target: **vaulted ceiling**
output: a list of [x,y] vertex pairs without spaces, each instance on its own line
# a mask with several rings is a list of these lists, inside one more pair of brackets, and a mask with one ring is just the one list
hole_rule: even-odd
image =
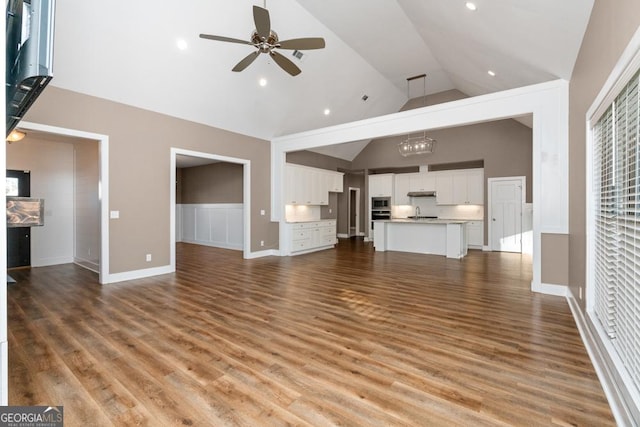
[[[252,50],[252,46],[200,39],[200,32],[248,40],[254,28],[252,5],[264,6],[264,2],[247,0],[131,1],[66,0],[57,2],[53,85],[264,139],[395,112],[409,99],[423,94],[422,80],[407,85],[407,77],[427,73],[426,90],[429,94],[455,88],[471,96],[562,78],[570,78],[594,0],[474,0],[478,10],[472,11],[465,7],[466,0],[268,0],[272,27],[282,40],[301,37],[325,37],[326,49],[306,51],[301,59],[288,56],[303,70],[299,76],[290,77],[264,54],[240,74],[230,70]],[[266,79],[266,86],[259,86],[259,79]]]

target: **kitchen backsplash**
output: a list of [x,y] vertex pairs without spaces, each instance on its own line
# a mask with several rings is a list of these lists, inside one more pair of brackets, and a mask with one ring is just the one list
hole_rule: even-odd
[[285,217],[287,222],[315,221],[320,220],[321,218],[321,206],[295,205],[286,205],[285,212]]
[[410,206],[408,205],[392,206],[392,216],[396,218],[405,218],[416,214],[416,207],[420,207],[420,216],[436,216],[439,218],[449,219],[482,220],[484,217],[484,207],[481,205],[464,205],[448,206],[436,205],[436,198],[412,198],[414,204]]

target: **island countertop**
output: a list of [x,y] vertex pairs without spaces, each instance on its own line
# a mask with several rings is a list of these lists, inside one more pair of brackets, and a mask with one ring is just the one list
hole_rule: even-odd
[[468,221],[460,220],[416,218],[398,218],[394,219],[374,221],[374,247],[376,251],[395,251],[443,255],[449,258],[463,258],[467,253],[467,246],[466,225]]
[[386,220],[374,220],[373,222],[401,223],[416,224],[424,223],[429,224],[461,224],[470,222],[466,220],[462,220],[431,218],[393,218]]

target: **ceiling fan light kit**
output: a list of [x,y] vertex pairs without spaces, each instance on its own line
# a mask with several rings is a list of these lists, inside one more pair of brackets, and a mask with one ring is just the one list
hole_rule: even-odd
[[281,49],[299,51],[306,50],[321,49],[325,47],[325,42],[323,38],[319,37],[299,38],[280,41],[276,32],[271,29],[270,15],[267,9],[257,6],[253,6],[253,13],[255,28],[248,41],[228,37],[205,34],[200,34],[200,38],[218,41],[250,45],[258,49],[248,55],[235,65],[232,71],[239,72],[247,68],[262,53],[268,54],[274,61],[278,65],[291,76],[295,76],[301,73],[301,69],[289,59],[275,49]]

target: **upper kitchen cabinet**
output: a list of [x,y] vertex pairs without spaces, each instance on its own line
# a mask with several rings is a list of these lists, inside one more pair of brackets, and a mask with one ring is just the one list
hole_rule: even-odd
[[410,178],[409,191],[415,192],[426,191],[436,191],[436,177],[431,174],[422,172],[418,173],[407,174]]
[[411,176],[417,174],[411,174],[407,173],[405,174],[399,174],[395,175],[394,180],[394,201],[391,203],[394,205],[410,205],[411,203],[410,197],[407,195],[410,190],[410,182]]
[[439,173],[436,177],[436,203],[439,205],[454,205],[453,190],[453,176],[448,173]]
[[437,204],[442,205],[484,205],[484,174],[483,169],[469,169],[463,170],[435,172],[436,178]]
[[369,175],[369,197],[393,197],[394,183],[394,174],[379,174],[375,175]]
[[341,192],[343,188],[343,174],[338,172],[291,164],[287,164],[285,170],[286,181],[285,184],[285,204],[294,205],[328,205],[328,192]]
[[484,174],[482,169],[472,169],[453,175],[453,204],[459,205],[459,204],[482,205],[484,204],[484,181],[483,183]]

